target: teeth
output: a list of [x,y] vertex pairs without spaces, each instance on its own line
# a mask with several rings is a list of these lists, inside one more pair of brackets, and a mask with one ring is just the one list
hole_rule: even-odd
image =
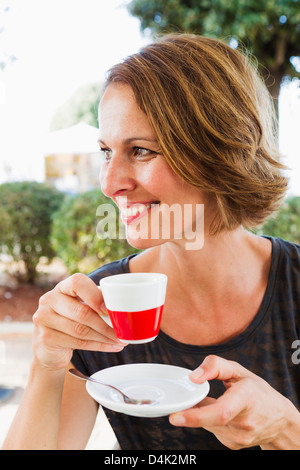
[[134,205],[130,207],[124,208],[122,210],[122,214],[126,217],[135,216],[141,213],[146,211],[151,208],[152,204],[153,203],[149,203],[144,205],[145,204]]

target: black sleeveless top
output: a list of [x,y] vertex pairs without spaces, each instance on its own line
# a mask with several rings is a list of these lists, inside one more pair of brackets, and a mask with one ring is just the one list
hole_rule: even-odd
[[[237,362],[264,379],[275,389],[290,400],[300,410],[300,254],[300,246],[277,238],[270,238],[272,242],[272,258],[268,284],[260,310],[246,330],[226,343],[204,347],[180,343],[161,331],[155,341],[138,345],[129,345],[119,353],[109,353],[82,351],[77,350],[73,352],[72,364],[84,373],[90,375],[104,368],[131,363],[163,363],[188,368],[192,370],[199,366],[207,355],[212,354]],[[219,450],[226,449],[213,434],[201,428],[184,428],[171,426],[167,417],[153,418],[138,418],[104,409],[122,450]],[[132,256],[107,264],[90,274],[91,279],[97,284],[101,278],[110,275],[129,272],[129,260]],[[221,381],[210,381],[210,396],[217,398],[226,391]]]

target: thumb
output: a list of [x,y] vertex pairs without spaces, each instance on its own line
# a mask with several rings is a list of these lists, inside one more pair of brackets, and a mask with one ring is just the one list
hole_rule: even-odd
[[102,301],[99,308],[100,308],[101,314],[101,315],[106,316],[108,315],[108,311],[104,302],[105,301]]
[[215,379],[225,381],[237,381],[243,378],[253,376],[253,374],[245,368],[236,362],[224,359],[218,356],[212,355],[208,355],[205,359],[200,366],[191,373],[189,377],[192,381],[198,383],[202,383],[206,381]]
[[108,313],[103,297],[102,291],[100,286],[97,286],[99,291],[101,294],[102,300],[100,301],[99,308],[101,315],[106,316],[108,315]]

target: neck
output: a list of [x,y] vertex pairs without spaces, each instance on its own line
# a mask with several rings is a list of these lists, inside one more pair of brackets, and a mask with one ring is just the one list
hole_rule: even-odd
[[270,246],[270,242],[254,235],[241,228],[230,232],[224,232],[216,236],[206,236],[203,248],[197,251],[189,251],[184,249],[178,244],[165,244],[158,247],[159,251],[159,257],[158,261],[159,265],[167,267],[169,276],[176,278],[177,282],[180,280],[182,284],[190,286],[194,284],[206,291],[212,288],[214,293],[216,292],[216,286],[228,285],[229,280],[235,278],[240,278],[241,275],[249,276],[251,271],[251,267],[260,263],[264,256],[266,248]]
[[267,285],[271,259],[271,244],[269,240],[254,235],[241,228],[212,237],[206,236],[203,248],[198,251],[187,251],[178,244],[168,243],[153,248],[134,259],[135,263],[134,270],[141,271],[164,272],[168,277],[168,283],[166,303],[163,317],[162,328],[166,333],[180,341],[191,344],[216,344],[232,338],[247,327],[259,310]]
[[[271,241],[253,235],[243,229],[239,229],[230,233],[224,233],[215,237],[206,237],[205,246],[197,253],[178,253],[170,259],[169,269],[170,291],[173,298],[168,300],[170,307],[179,306],[192,326],[193,335],[189,327],[186,332],[182,331],[182,321],[177,327],[177,339],[182,338],[183,342],[188,342],[204,344],[216,344],[230,339],[245,330],[259,311],[267,286],[271,260]],[[174,335],[174,329],[169,332]],[[166,324],[165,331],[169,328]]]

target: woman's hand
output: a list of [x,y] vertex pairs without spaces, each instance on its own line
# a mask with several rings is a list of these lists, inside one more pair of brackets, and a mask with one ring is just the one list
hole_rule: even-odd
[[265,381],[235,362],[229,361],[216,356],[208,356],[197,370],[191,374],[190,378],[193,382],[200,383],[214,379],[222,380],[227,390],[219,399],[207,398],[193,408],[170,416],[170,421],[172,425],[204,428],[211,432],[227,447],[234,450],[250,447],[259,446],[263,449],[300,449],[300,415],[298,411],[290,401],[280,394]]
[[113,329],[104,322],[99,315],[103,313],[101,309],[103,305],[102,294],[93,281],[83,274],[75,274],[61,282],[52,290],[45,294],[40,299],[38,309],[33,317],[34,329],[33,348],[35,359],[44,366],[52,370],[65,369],[69,364],[74,349],[81,349],[95,351],[115,352],[123,350],[124,345],[117,338]]

